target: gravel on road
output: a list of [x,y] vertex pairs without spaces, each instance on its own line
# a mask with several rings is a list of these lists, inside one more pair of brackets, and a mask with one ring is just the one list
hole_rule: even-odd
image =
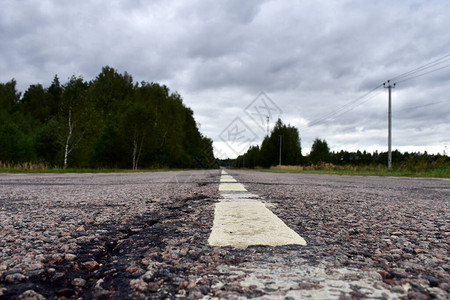
[[209,246],[208,241],[214,217],[214,206],[219,200],[219,170],[149,173],[81,174],[0,174],[0,299],[234,299],[256,298],[265,299],[296,299],[300,298],[329,299],[449,299],[450,288],[450,181],[442,179],[424,179],[268,173],[228,170],[229,174],[246,187],[249,192],[260,196],[270,210],[307,241],[307,246],[293,245],[275,247],[265,246],[251,246],[245,249]]

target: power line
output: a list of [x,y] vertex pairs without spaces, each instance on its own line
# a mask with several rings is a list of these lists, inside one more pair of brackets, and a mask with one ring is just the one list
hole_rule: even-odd
[[377,95],[377,94],[364,101],[360,103],[357,103],[363,100],[382,86],[382,84],[379,85],[375,87],[365,94],[351,101],[335,110],[328,113],[316,119],[309,122],[308,121],[308,125],[302,128],[314,126],[324,122],[332,118],[333,117],[340,115],[353,109],[357,106],[371,99]]
[[[305,126],[298,128],[303,129],[321,124],[328,122],[332,120],[336,117],[341,115],[372,99],[378,95],[381,91],[375,94],[370,97],[369,96],[384,84],[380,84],[369,91],[365,94],[349,102],[342,106],[311,121]],[[389,82],[396,82],[393,84],[404,82],[450,67],[450,64],[442,66],[441,65],[450,61],[450,53],[444,56],[434,60],[428,63],[396,76],[392,78]],[[431,69],[435,67],[439,68]]]
[[450,100],[444,100],[446,101],[442,101],[430,103],[422,105],[416,106],[407,107],[399,110],[396,110],[396,112],[400,112],[414,109],[419,108],[430,106],[434,105],[439,104],[450,102]]
[[[390,170],[392,163],[392,155],[391,151],[392,139],[391,141],[392,136],[391,131],[392,123],[391,119],[392,115],[391,104],[391,89],[395,87],[397,83],[405,82],[424,75],[432,73],[450,66],[450,65],[446,65],[442,66],[441,65],[449,60],[450,54],[440,58],[422,66],[400,75],[391,80],[396,82],[392,84],[390,80],[383,84],[388,90],[388,162],[387,164]],[[432,69],[429,71],[425,70]],[[434,67],[438,66],[438,68]]]
[[450,65],[446,65],[446,66],[441,67],[437,69],[432,70],[421,74],[419,74],[415,76],[411,77],[398,81],[396,81],[396,83],[400,83],[411,80],[415,78],[423,76],[440,70],[450,67]]
[[313,126],[325,123],[326,122],[332,121],[336,119],[335,118],[344,114],[365,103],[379,95],[381,93],[381,89],[380,91],[374,94],[368,98],[363,101],[362,101],[351,106],[348,106],[348,108],[344,110],[336,111],[332,114],[326,118],[325,118],[308,123],[308,126]]
[[450,60],[450,54],[447,54],[447,55],[432,61],[431,62],[411,70],[394,77],[389,80],[394,81],[398,81],[402,79],[403,77],[407,77],[414,74],[419,72],[430,68],[448,61]]

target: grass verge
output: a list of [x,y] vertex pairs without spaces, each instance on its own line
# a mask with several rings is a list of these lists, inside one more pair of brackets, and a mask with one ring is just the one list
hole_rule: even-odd
[[419,170],[412,170],[401,168],[396,168],[388,169],[384,166],[337,166],[330,164],[321,164],[323,165],[311,166],[275,166],[268,169],[256,169],[256,170],[265,172],[288,173],[320,174],[350,175],[361,176],[389,176],[412,177],[446,178],[450,178],[450,166],[444,166],[431,169]]
[[42,164],[25,163],[13,164],[0,163],[0,173],[126,173],[149,172],[178,171],[186,170],[185,169],[167,168],[154,168],[131,170],[132,169],[104,168],[93,169],[91,168],[67,168],[69,169],[47,167],[49,166]]

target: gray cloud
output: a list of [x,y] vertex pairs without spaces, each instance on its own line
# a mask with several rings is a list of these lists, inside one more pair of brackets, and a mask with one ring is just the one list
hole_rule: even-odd
[[[369,150],[386,148],[387,100],[386,90],[379,88],[376,97],[355,102],[360,106],[349,105],[382,82],[450,53],[450,33],[447,29],[450,4],[440,1],[393,2],[389,1],[208,1],[108,1],[63,1],[5,0],[0,11],[0,39],[3,45],[0,50],[0,82],[16,78],[22,91],[31,84],[39,82],[48,85],[56,73],[63,81],[73,74],[82,75],[88,80],[95,78],[102,66],[109,65],[133,75],[135,80],[158,81],[181,93],[187,105],[193,108],[204,134],[218,141],[218,136],[236,116],[244,116],[243,110],[263,89],[284,112],[283,120],[300,128],[303,147],[308,152],[314,137],[325,138],[334,150],[358,147]],[[406,149],[443,149],[450,141],[448,137],[450,106],[448,102],[423,106],[428,103],[447,100],[450,67],[399,84],[395,90],[393,101],[395,134],[395,142]],[[307,124],[341,108],[345,112],[314,126]]]

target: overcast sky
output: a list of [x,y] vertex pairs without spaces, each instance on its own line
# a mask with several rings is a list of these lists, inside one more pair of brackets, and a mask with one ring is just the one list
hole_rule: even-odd
[[[450,66],[450,40],[450,1],[241,1],[137,1],[2,0],[0,14],[0,83],[15,78],[22,93],[31,84],[40,83],[48,87],[56,73],[64,84],[71,75],[81,75],[87,80],[93,80],[107,64],[122,73],[126,71],[137,81],[159,82],[180,93],[186,105],[192,108],[203,134],[213,139],[217,157],[234,157],[244,151],[249,144],[259,144],[266,133],[265,116],[269,115],[271,128],[278,117],[299,129],[303,152],[308,153],[315,138],[325,139],[332,150],[348,150],[387,151],[388,92],[383,87],[375,88],[387,80],[422,66],[429,67],[400,80],[392,91],[393,149],[437,153],[450,152]],[[441,58],[435,65],[429,64]]]

